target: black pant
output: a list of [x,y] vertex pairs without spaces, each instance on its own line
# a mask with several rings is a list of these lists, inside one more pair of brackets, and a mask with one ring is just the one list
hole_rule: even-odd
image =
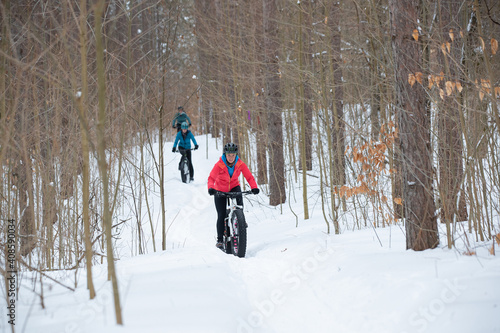
[[[224,230],[224,220],[226,216],[226,205],[228,198],[216,196],[215,195],[214,200],[216,209],[218,215],[216,227],[217,231],[217,242],[222,242],[223,238]],[[241,195],[236,198],[238,206],[243,206],[243,200]],[[230,190],[230,192],[241,192],[240,186],[237,186]]]
[[190,175],[190,178],[193,179],[194,175],[194,171],[191,158],[191,150],[189,149],[185,149],[181,147],[178,147],[179,151],[182,155],[186,155],[188,162],[189,171]]

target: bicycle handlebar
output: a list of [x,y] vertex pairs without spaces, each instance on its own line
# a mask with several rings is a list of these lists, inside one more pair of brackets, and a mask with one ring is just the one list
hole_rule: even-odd
[[216,196],[230,198],[235,198],[241,195],[245,194],[253,194],[251,190],[239,192],[227,192],[217,191],[217,189],[214,195]]
[[[181,153],[181,149],[179,149],[178,148],[174,151],[177,153]],[[186,151],[189,150],[193,151],[197,149],[190,148],[192,149],[182,149],[182,150]]]

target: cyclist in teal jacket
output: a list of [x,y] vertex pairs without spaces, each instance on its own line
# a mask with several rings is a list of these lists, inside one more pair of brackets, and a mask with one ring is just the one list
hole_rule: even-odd
[[182,106],[178,106],[178,111],[174,118],[172,122],[172,128],[177,128],[177,132],[179,132],[181,129],[181,124],[185,122],[187,122],[189,127],[190,126],[192,125],[191,121],[189,117]]
[[187,122],[183,122],[181,126],[181,131],[177,133],[176,138],[173,145],[172,152],[176,152],[177,143],[179,151],[183,156],[185,154],[188,160],[188,163],[190,175],[190,180],[193,181],[194,179],[194,171],[191,158],[191,140],[194,144],[194,150],[197,150],[199,146],[196,141],[193,134],[188,129],[189,126]]

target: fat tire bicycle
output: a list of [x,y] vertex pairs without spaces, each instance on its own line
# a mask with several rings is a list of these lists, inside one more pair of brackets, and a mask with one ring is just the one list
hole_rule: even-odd
[[190,180],[189,163],[186,154],[186,149],[180,148],[177,151],[182,155],[180,160],[179,167],[180,172],[181,176],[182,183],[186,183]]
[[237,205],[237,197],[243,195],[252,194],[252,191],[234,192],[226,192],[216,191],[215,196],[223,197],[227,198],[226,218],[224,220],[225,229],[223,237],[223,245],[222,249],[225,253],[234,255],[241,258],[245,257],[247,245],[247,225],[243,211],[243,206]]

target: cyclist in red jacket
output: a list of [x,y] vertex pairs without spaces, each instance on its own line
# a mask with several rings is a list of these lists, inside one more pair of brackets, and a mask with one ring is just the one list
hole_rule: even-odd
[[[252,190],[253,195],[259,193],[255,179],[245,163],[238,157],[238,147],[233,143],[229,143],[224,146],[224,153],[215,165],[210,173],[208,180],[208,193],[213,196],[217,191],[226,192],[241,192],[239,180],[239,176],[242,172]],[[216,247],[222,248],[222,243],[224,231],[224,220],[226,216],[226,198],[215,196],[214,200],[218,216],[217,221],[217,240]],[[237,199],[237,204],[243,206],[243,201],[241,194]]]

